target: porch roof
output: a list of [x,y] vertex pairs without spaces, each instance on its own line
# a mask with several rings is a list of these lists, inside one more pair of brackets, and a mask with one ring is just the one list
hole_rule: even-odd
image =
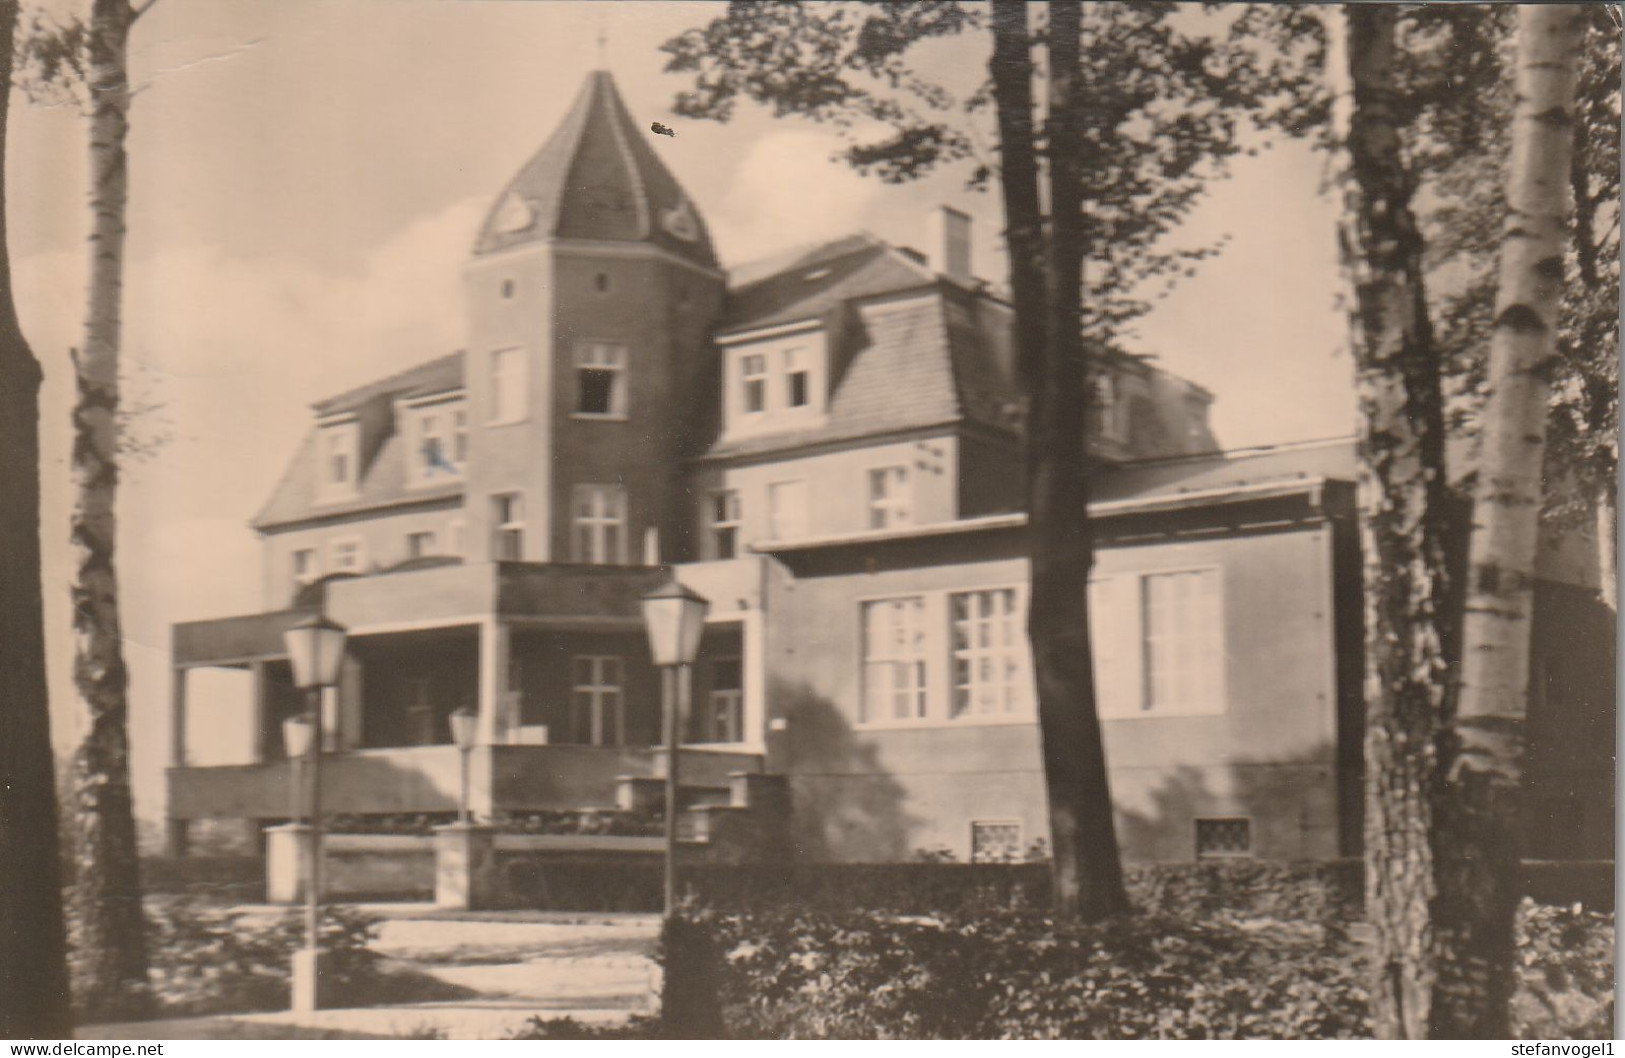
[[282,634],[291,624],[319,610],[359,635],[476,624],[500,618],[516,619],[531,627],[641,629],[641,597],[672,576],[670,567],[622,567],[504,562],[399,570],[326,582],[325,599],[319,606],[175,624],[173,632],[172,663],[177,666],[226,666],[286,657]]

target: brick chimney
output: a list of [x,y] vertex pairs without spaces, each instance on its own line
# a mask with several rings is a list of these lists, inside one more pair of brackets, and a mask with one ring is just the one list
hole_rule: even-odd
[[971,216],[949,205],[941,205],[931,216],[931,245],[934,266],[937,271],[956,283],[969,286],[974,284],[971,263]]

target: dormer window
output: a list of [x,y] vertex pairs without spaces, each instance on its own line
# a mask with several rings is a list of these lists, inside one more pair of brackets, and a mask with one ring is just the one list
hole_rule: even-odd
[[429,485],[459,480],[465,472],[467,457],[467,416],[465,406],[442,403],[410,409],[408,430],[412,443],[412,483],[419,485]]
[[330,502],[354,497],[357,493],[359,470],[358,464],[359,426],[353,420],[324,426],[319,431],[319,493],[322,500]]
[[758,354],[750,354],[742,358],[743,407],[747,414],[761,413],[766,410],[767,378],[766,356]]
[[582,417],[625,418],[627,413],[626,377],[627,347],[621,344],[597,341],[584,341],[576,344],[574,354],[577,379],[577,398],[575,414]]

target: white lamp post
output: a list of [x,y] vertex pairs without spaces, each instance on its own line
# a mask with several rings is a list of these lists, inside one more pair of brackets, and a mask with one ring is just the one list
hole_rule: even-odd
[[305,713],[285,718],[282,725],[285,756],[291,764],[290,802],[289,823],[298,823],[304,813],[301,795],[302,768],[313,734],[313,727]]
[[665,739],[667,752],[665,842],[664,912],[668,919],[676,913],[676,862],[680,743],[679,717],[687,711],[689,691],[689,667],[696,657],[709,607],[709,601],[673,579],[643,597],[642,608],[653,661],[662,670],[663,706],[665,717]]
[[465,826],[470,822],[469,802],[470,798],[470,757],[476,738],[478,718],[476,712],[465,706],[451,713],[448,719],[453,742],[459,748],[461,760],[461,776],[459,810],[459,823]]
[[309,756],[309,849],[305,867],[305,950],[294,954],[292,1007],[296,1010],[317,1010],[317,984],[322,847],[321,812],[321,758],[324,740],[321,699],[323,689],[337,685],[348,633],[343,626],[316,614],[289,627],[283,634],[296,687],[307,692],[309,707],[301,723],[283,725],[290,757],[298,747]]

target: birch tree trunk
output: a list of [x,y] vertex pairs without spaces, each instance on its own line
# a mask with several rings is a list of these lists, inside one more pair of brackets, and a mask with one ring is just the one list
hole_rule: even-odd
[[19,2],[0,0],[0,451],[6,455],[0,466],[0,1039],[67,1039],[71,1031],[61,892],[54,763],[50,738],[44,636],[40,533],[39,367],[21,331],[13,298],[6,238],[5,173],[8,107]]
[[996,0],[993,14],[994,50],[992,70],[1000,131],[1002,175],[1021,381],[1027,400],[1027,482],[1030,554],[1028,633],[1032,647],[1040,734],[1051,827],[1055,913],[1093,921],[1127,909],[1093,681],[1086,592],[1094,554],[1088,520],[1086,409],[1081,331],[1082,253],[1078,65],[1081,10],[1076,0],[1050,4],[1049,87],[1050,234],[1045,239],[1033,131],[1032,64],[1025,3]]
[[1584,10],[1576,5],[1527,5],[1519,8],[1516,93],[1494,325],[1489,350],[1488,386],[1476,480],[1462,636],[1461,688],[1446,758],[1448,819],[1441,831],[1440,930],[1451,959],[1444,967],[1434,1029],[1447,1038],[1506,1038],[1514,979],[1513,952],[1520,840],[1519,798],[1529,667],[1530,618],[1551,374],[1556,364],[1556,320],[1563,292],[1563,259],[1574,121],[1574,92],[1584,25]]
[[1334,30],[1344,26],[1352,110],[1345,110],[1349,174],[1342,246],[1356,296],[1351,323],[1362,428],[1359,442],[1365,633],[1366,767],[1365,840],[1367,911],[1377,943],[1371,985],[1374,1031],[1380,1039],[1421,1039],[1427,1035],[1440,958],[1432,923],[1434,884],[1432,796],[1436,781],[1435,737],[1446,708],[1450,628],[1446,570],[1447,509],[1442,392],[1437,354],[1426,309],[1421,237],[1412,206],[1414,183],[1403,159],[1395,100],[1396,6],[1352,3],[1328,20]]
[[126,0],[94,0],[88,38],[92,233],[90,280],[83,349],[75,357],[77,397],[73,413],[72,473],[75,497],[71,525],[74,577],[71,589],[75,638],[73,679],[81,710],[82,735],[74,759],[75,875],[71,892],[72,962],[76,1002],[85,1021],[129,1020],[146,1014],[149,1004],[145,935],[128,758],[127,672],[122,649],[115,556],[121,304],[127,187],[126,130],[130,96],[127,72],[127,40],[134,15]]

